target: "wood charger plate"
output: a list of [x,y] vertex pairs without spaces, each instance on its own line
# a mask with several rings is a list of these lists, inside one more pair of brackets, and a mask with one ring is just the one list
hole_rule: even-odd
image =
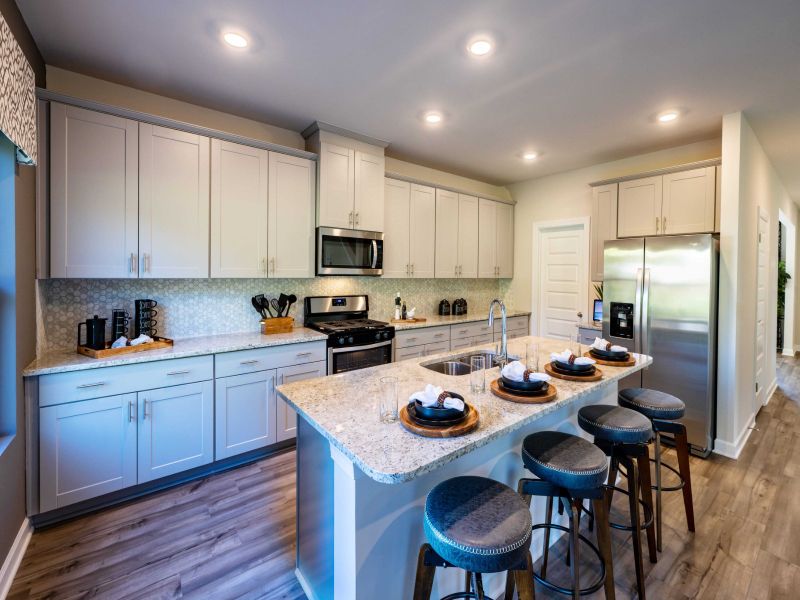
[[551,402],[557,397],[557,389],[554,384],[548,383],[549,388],[547,393],[542,395],[530,395],[516,394],[512,393],[507,390],[500,387],[500,380],[499,378],[492,381],[490,385],[491,392],[496,396],[502,399],[518,403],[529,404],[539,404]]
[[632,355],[629,351],[628,355],[629,357],[627,361],[614,361],[606,360],[598,358],[594,355],[587,351],[583,356],[591,358],[596,361],[597,364],[608,366],[619,367],[628,367],[636,365],[636,359],[633,354]]
[[594,382],[602,380],[603,375],[602,371],[596,367],[594,373],[590,376],[567,375],[557,371],[552,367],[549,361],[544,368],[545,372],[553,377],[568,381],[585,382]]
[[399,412],[399,420],[403,427],[412,433],[425,437],[436,438],[450,438],[465,435],[476,429],[479,423],[479,414],[476,408],[472,405],[467,403],[470,409],[469,413],[465,419],[459,423],[448,427],[429,427],[418,424],[412,420],[408,414],[407,405],[404,405]]

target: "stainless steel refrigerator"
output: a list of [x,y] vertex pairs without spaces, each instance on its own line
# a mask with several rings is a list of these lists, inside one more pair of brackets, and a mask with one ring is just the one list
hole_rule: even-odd
[[686,405],[685,424],[693,453],[706,457],[713,449],[716,415],[716,342],[719,241],[710,234],[621,239],[606,242],[604,253],[603,330],[604,338],[633,352],[651,355],[654,360],[653,365],[623,380],[619,387],[644,387],[663,391],[682,399]]

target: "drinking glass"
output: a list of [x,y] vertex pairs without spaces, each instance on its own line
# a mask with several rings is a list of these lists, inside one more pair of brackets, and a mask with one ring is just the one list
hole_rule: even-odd
[[471,392],[474,394],[483,394],[486,390],[485,378],[486,360],[484,355],[474,355],[470,357],[470,382]]
[[537,343],[532,343],[527,345],[526,344],[525,355],[525,364],[526,368],[531,370],[534,372],[539,372],[539,348]]
[[380,380],[379,407],[379,421],[387,424],[397,422],[399,410],[398,403],[398,379],[395,377],[382,377]]
[[579,331],[575,333],[572,341],[570,347],[571,352],[577,357],[581,357],[583,353],[582,349],[581,338],[580,332]]

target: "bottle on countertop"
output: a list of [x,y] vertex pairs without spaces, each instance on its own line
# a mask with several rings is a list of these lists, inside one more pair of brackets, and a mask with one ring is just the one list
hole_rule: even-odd
[[394,319],[396,320],[400,320],[402,316],[401,307],[401,302],[400,293],[397,291],[395,300]]
[[406,320],[407,318],[407,310],[405,302],[403,302],[402,305],[401,318],[402,320]]

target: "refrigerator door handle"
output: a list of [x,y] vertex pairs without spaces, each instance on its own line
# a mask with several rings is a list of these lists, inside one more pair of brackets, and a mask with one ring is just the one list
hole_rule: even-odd
[[633,326],[634,330],[634,352],[638,354],[643,354],[641,335],[641,303],[643,283],[643,268],[638,268],[636,276],[636,285],[634,301],[634,322]]
[[648,267],[644,272],[642,291],[642,316],[641,320],[642,342],[642,353],[645,354],[650,355],[649,335],[650,331],[649,308],[650,278],[650,270]]

